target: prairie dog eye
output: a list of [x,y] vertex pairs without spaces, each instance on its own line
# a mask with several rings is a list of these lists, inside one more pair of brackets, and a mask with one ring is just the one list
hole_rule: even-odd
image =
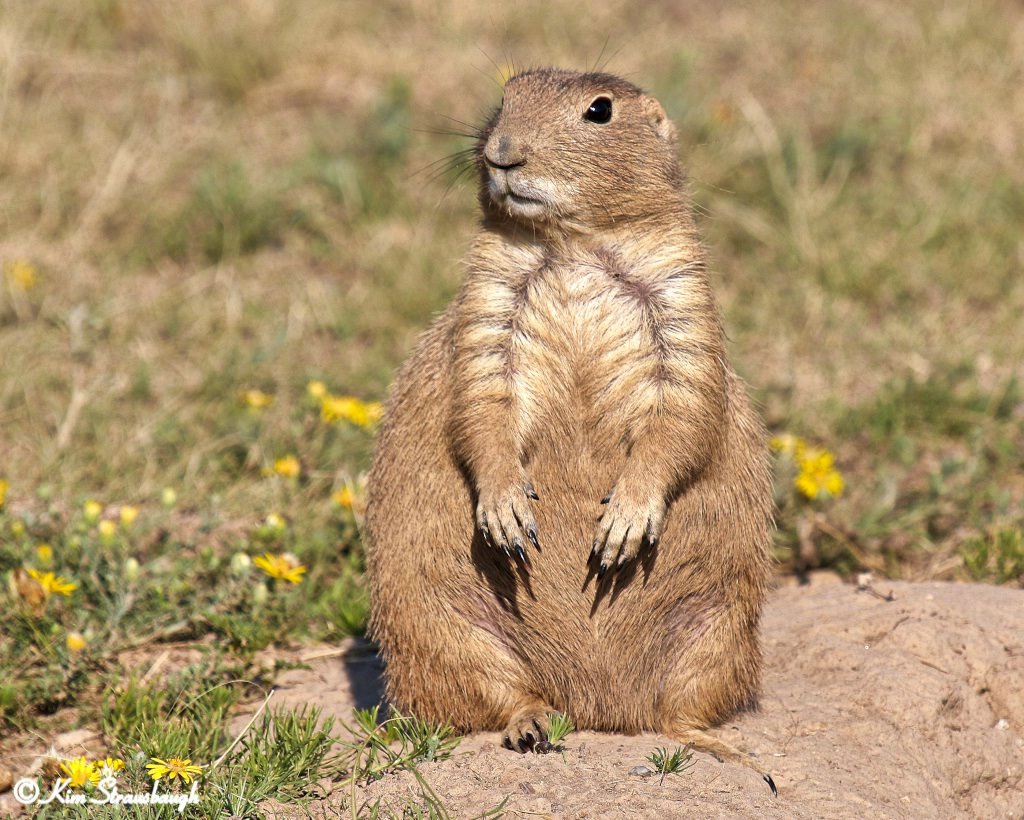
[[593,100],[584,114],[584,120],[598,124],[607,124],[610,120],[612,116],[612,101],[607,97],[601,96]]

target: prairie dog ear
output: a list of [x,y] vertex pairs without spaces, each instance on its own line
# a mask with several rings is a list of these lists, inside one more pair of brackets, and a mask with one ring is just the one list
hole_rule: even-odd
[[676,129],[660,103],[652,97],[644,95],[642,99],[643,110],[652,128],[662,139],[671,144],[675,144],[676,136]]

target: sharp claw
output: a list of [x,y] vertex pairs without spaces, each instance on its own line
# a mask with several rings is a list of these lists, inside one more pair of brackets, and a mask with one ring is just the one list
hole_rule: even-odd
[[597,572],[597,576],[599,580],[603,579],[609,568],[607,564],[603,563],[602,562]]
[[540,545],[537,536],[537,531],[535,527],[531,525],[527,530],[528,537],[539,553],[541,550]]
[[763,773],[762,777],[768,785],[771,791],[773,797],[778,797],[778,792],[776,786],[771,776],[767,773]]
[[593,542],[592,549],[590,554],[591,558],[595,557],[598,553],[598,541],[596,538]]
[[523,547],[523,543],[522,538],[518,535],[516,535],[513,540],[513,551],[521,563],[529,567],[529,562]]
[[521,753],[525,753],[530,748],[525,738],[520,738],[517,744]]
[[600,503],[603,505],[607,504],[610,502],[612,494],[610,492],[609,494],[602,498]]
[[533,500],[539,500],[539,496],[534,488],[532,484],[528,484],[526,488],[526,495]]
[[513,750],[513,745],[510,738],[507,734],[503,739],[502,743],[503,747],[509,750]]

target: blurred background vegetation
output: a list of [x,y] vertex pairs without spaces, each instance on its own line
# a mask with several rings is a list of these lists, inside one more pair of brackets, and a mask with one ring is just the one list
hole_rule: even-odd
[[[320,379],[332,393],[379,401],[418,333],[454,294],[475,218],[474,185],[431,173],[431,164],[468,143],[444,132],[478,122],[496,102],[509,64],[590,67],[599,62],[656,93],[681,129],[680,149],[700,209],[737,366],[750,383],[773,432],[798,434],[833,451],[846,483],[841,497],[812,509],[782,493],[777,552],[783,572],[797,562],[916,578],[970,578],[1019,583],[1024,564],[1024,8],[1013,2],[699,3],[534,1],[509,3],[239,0],[235,3],[111,0],[8,0],[0,9],[0,461],[8,517],[29,523],[25,549],[87,498],[159,511],[162,488],[175,488],[177,522],[165,523],[183,550],[227,550],[237,535],[277,511],[326,563],[333,551],[358,553],[357,539],[331,493],[359,486],[373,440],[356,426],[325,434],[308,408],[307,384]],[[299,478],[282,482],[272,465],[290,454],[302,463]],[[256,388],[274,400],[255,412],[243,397]]]

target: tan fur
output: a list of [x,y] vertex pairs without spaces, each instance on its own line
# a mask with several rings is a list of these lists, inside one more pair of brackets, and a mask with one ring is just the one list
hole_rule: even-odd
[[[580,728],[626,732],[661,731],[721,756],[750,764],[739,752],[703,731],[755,700],[761,665],[757,629],[769,572],[771,493],[764,431],[726,357],[722,328],[675,153],[675,132],[658,102],[611,75],[541,70],[514,77],[507,83],[503,105],[481,133],[478,153],[483,221],[467,260],[467,276],[458,297],[426,333],[394,383],[371,474],[366,532],[373,607],[371,628],[387,660],[387,695],[400,708],[468,730],[503,729],[509,742],[523,748],[544,736],[548,711],[565,711]],[[612,100],[613,119],[604,125],[582,117],[598,95]]]

